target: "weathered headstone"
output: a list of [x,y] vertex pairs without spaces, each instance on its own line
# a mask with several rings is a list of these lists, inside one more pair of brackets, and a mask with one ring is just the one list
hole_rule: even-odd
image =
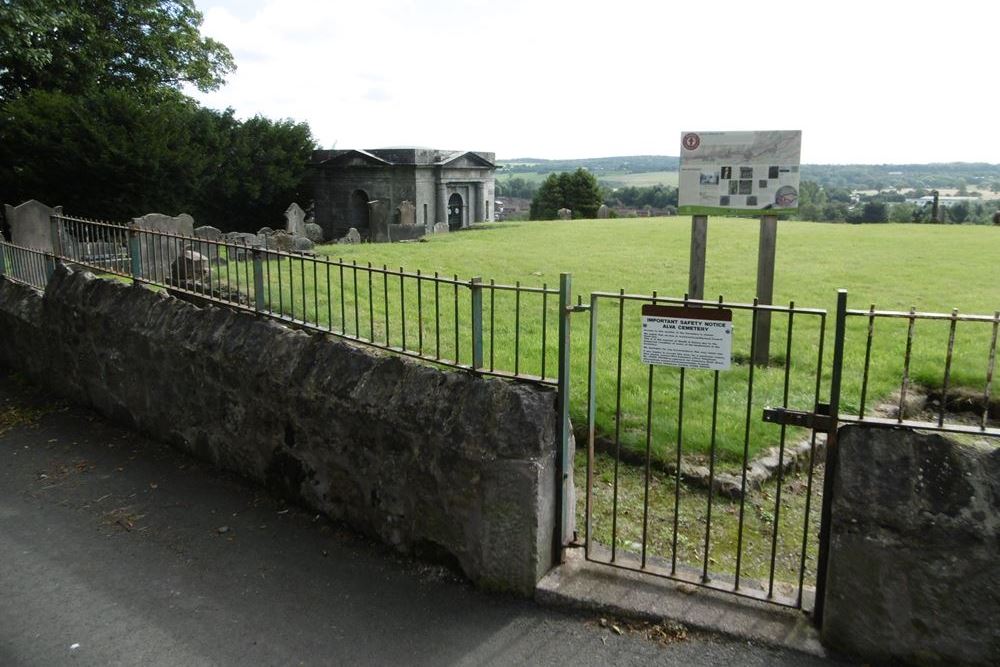
[[397,208],[399,213],[399,225],[416,225],[416,208],[414,204],[407,200],[403,200]]
[[602,204],[597,211],[596,217],[599,219],[605,219],[609,218],[610,214],[610,209],[606,204]]
[[383,200],[374,200],[368,202],[370,227],[371,233],[371,241],[378,243],[390,242],[388,224],[389,226],[389,214],[387,202]]
[[442,233],[446,233],[450,232],[450,227],[448,223],[444,222],[434,223],[433,229],[433,233],[437,234]]
[[314,243],[322,243],[324,237],[323,228],[314,223],[305,223],[305,236]]
[[208,258],[194,250],[188,249],[179,255],[171,265],[171,284],[176,286],[187,287],[196,282],[202,282],[208,279],[210,268],[210,263]]
[[572,211],[567,208],[561,208],[557,211],[557,215],[560,220],[570,220],[572,217]]
[[5,205],[5,216],[11,231],[11,243],[24,247],[50,252],[54,250],[51,228],[50,215],[62,215],[62,206],[52,208],[35,200],[29,200],[17,206]]
[[[215,243],[194,243],[196,251],[208,257],[210,264],[215,265],[220,265],[223,261],[220,252],[220,246]],[[215,227],[206,225],[194,229],[194,236],[199,239],[210,241],[221,242],[223,237],[222,231]]]
[[361,239],[360,234],[356,228],[351,227],[345,236],[337,240],[337,244],[361,244]]
[[305,213],[297,203],[293,202],[286,210],[284,214],[286,219],[286,230],[289,234],[297,236],[306,236],[305,223]]
[[303,237],[296,237],[282,231],[278,231],[266,237],[266,247],[269,249],[287,252],[293,249],[295,238],[305,238]]
[[223,237],[222,231],[215,227],[206,225],[194,229],[193,232],[195,237],[212,241],[221,241]]
[[260,236],[269,236],[275,233],[275,230],[269,227],[263,227],[258,230],[257,235]]
[[292,236],[293,243],[292,244],[292,250],[295,252],[312,252],[315,244],[311,240],[304,236]]
[[181,214],[175,217],[157,213],[152,213],[133,219],[133,225],[140,230],[172,235],[170,236],[161,236],[157,234],[139,234],[139,243],[143,277],[157,281],[166,281],[170,276],[171,267],[185,249],[186,241],[173,237],[177,236],[190,238],[194,236],[194,220],[189,214]]

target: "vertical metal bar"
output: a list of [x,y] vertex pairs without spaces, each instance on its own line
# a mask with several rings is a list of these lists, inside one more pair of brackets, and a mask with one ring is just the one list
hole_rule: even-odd
[[423,355],[423,319],[422,296],[422,285],[423,279],[419,268],[416,272],[417,288],[418,318],[418,351],[420,355]]
[[440,298],[439,289],[440,283],[438,273],[436,270],[434,276],[435,316],[435,333],[436,359],[440,359]]
[[913,336],[915,323],[915,306],[911,306],[909,320],[906,349],[905,353],[903,375],[900,393],[897,418],[898,423],[902,422],[904,418],[904,413],[905,401],[909,387],[909,383],[910,379],[909,374]]
[[995,311],[992,329],[992,338],[989,352],[986,379],[983,398],[983,413],[981,417],[981,430],[985,430],[987,425],[993,377],[995,366],[998,335],[998,330],[1000,330],[1000,311]]
[[[266,274],[265,295],[266,299],[265,303],[266,309],[269,313],[273,313],[273,285],[270,271],[272,262],[265,245],[261,251],[261,255],[265,260],[264,267]],[[280,281],[280,262],[278,267],[279,303],[281,298]]]
[[478,276],[471,279],[471,316],[472,338],[472,367],[477,370],[483,368],[483,316],[482,309],[483,305],[482,282],[482,278]]
[[621,450],[621,423],[622,419],[621,406],[623,336],[624,299],[625,289],[620,288],[618,303],[619,308],[618,327],[618,345],[616,391],[615,430],[615,454],[613,478],[612,515],[612,527],[611,562],[615,562],[617,547],[617,520],[618,514],[617,510],[619,490],[619,466]]
[[[803,602],[804,582],[809,533],[811,507],[815,461],[815,449],[817,437],[817,432],[813,429],[810,440],[809,464],[807,474],[807,484],[804,513],[802,547],[800,557],[797,599],[796,606],[801,609]],[[821,391],[824,357],[826,325],[826,316],[824,312],[820,317],[820,324],[814,392],[814,405],[819,404]]]
[[652,421],[654,374],[654,366],[649,363],[647,382],[647,400],[645,446],[644,473],[643,518],[641,548],[641,567],[645,569],[647,561],[648,523],[649,495],[651,468],[651,446],[653,425]]
[[521,294],[520,285],[520,281],[516,281],[515,288],[515,348],[514,371],[515,376],[519,374],[519,360],[520,338],[520,298]]
[[[283,303],[283,296],[282,265],[280,254],[278,255],[275,262],[277,270],[279,305],[279,316],[282,316],[284,312]],[[271,263],[271,258],[268,256],[268,267]]]
[[870,372],[870,364],[874,330],[875,316],[875,304],[871,304],[868,319],[868,325],[864,366],[860,399],[859,416],[860,420],[864,418],[868,384]]
[[262,263],[262,252],[258,247],[254,247],[252,251],[252,257],[253,277],[255,297],[255,310],[259,313],[265,312],[264,275]]
[[142,271],[141,246],[138,227],[130,225],[128,232],[128,243],[130,262],[130,272],[133,282],[141,281],[143,276]]
[[677,429],[677,442],[675,466],[675,491],[673,519],[673,529],[671,553],[671,575],[676,574],[678,536],[679,526],[680,498],[682,454],[684,397],[685,387],[685,368],[680,368],[678,404]]
[[3,278],[6,273],[6,259],[7,245],[0,240],[0,278]]
[[[341,333],[346,335],[346,303],[344,277],[344,266],[342,258],[338,258],[338,268],[340,283],[341,321]],[[355,307],[356,305],[356,280],[355,282]]]
[[374,312],[373,289],[373,279],[371,262],[367,262],[368,293],[370,329],[370,336],[369,341],[373,343],[375,342],[374,324]]
[[[776,495],[771,545],[771,553],[769,574],[768,597],[773,597],[777,542],[780,523],[780,515],[784,468],[784,459],[786,439],[786,425],[782,423],[780,429]],[[792,300],[789,305],[786,339],[785,362],[782,407],[787,409],[790,384],[790,373],[792,358],[793,321],[795,304]]]
[[746,483],[749,454],[750,428],[751,420],[755,361],[753,358],[758,330],[758,324],[759,303],[757,297],[753,299],[750,354],[751,360],[748,370],[748,381],[747,404],[745,423],[741,481],[740,506],[738,524],[737,549],[734,587],[737,591],[740,586],[743,546],[746,492]]
[[547,328],[547,304],[548,290],[547,283],[543,283],[542,300],[542,329],[541,352],[541,366],[540,377],[544,379],[546,376]]
[[560,447],[557,468],[559,492],[557,494],[557,527],[553,552],[553,562],[562,562],[562,547],[570,542],[574,537],[572,529],[575,509],[572,502],[573,481],[572,477],[574,453],[570,447],[571,439],[569,411],[570,401],[570,374],[571,348],[570,327],[572,282],[570,273],[560,273],[559,373],[557,398],[558,404],[558,440]]
[[[710,581],[708,570],[710,554],[710,542],[712,513],[714,494],[715,464],[717,436],[718,400],[719,376],[719,371],[715,370],[713,374],[713,396],[710,441],[708,493],[703,560],[702,583]],[[721,295],[718,301],[722,302]]]
[[814,617],[817,627],[822,627],[828,565],[833,496],[836,478],[839,454],[838,445],[838,434],[839,408],[844,352],[844,343],[846,324],[847,290],[838,290],[838,296],[833,358],[831,371],[830,412],[832,428],[827,437],[823,499],[820,527]]
[[492,278],[490,281],[490,372],[495,369],[494,361],[495,335],[495,297],[496,291],[495,286],[495,282]]
[[385,343],[387,347],[390,347],[390,325],[389,306],[388,283],[388,274],[387,265],[383,264],[383,291],[385,331]]
[[49,220],[50,224],[50,233],[52,246],[54,255],[59,256],[62,251],[61,235],[60,231],[61,227],[60,219],[55,215],[51,215]]
[[359,311],[358,294],[357,267],[357,261],[352,259],[353,279],[354,298],[353,303],[355,327],[355,338],[360,339]]
[[332,308],[332,295],[331,286],[330,269],[331,263],[329,259],[325,259],[326,287],[327,314],[328,318],[328,331],[333,331]]
[[405,302],[405,294],[404,271],[403,267],[400,267],[399,283],[400,289],[401,324],[401,348],[406,350],[406,322],[405,317],[406,313]]
[[453,280],[454,308],[455,353],[455,363],[459,365],[460,357],[459,332],[459,310],[458,277],[455,273]]
[[585,557],[589,558],[591,548],[592,532],[593,484],[594,479],[596,420],[596,377],[597,355],[597,313],[598,297],[592,294],[590,308],[589,356],[588,363],[588,408],[587,412],[588,432],[587,463],[587,483],[585,507]]
[[945,409],[946,410],[951,368],[952,362],[958,311],[957,309],[952,309],[948,343],[946,357],[946,362],[944,374],[942,394],[938,417],[938,427],[943,426]]
[[[318,296],[320,289],[319,290],[318,269],[318,261],[315,259],[309,259],[313,266],[313,284],[314,306],[314,323],[318,326],[320,325],[319,314],[319,307]],[[328,268],[327,270],[327,280],[329,277]],[[329,290],[327,290],[327,295],[329,298]]]

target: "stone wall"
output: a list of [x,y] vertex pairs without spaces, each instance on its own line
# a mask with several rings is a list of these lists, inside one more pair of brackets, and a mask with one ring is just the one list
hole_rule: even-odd
[[842,428],[834,500],[826,602],[822,632],[824,643],[869,660],[940,664],[1000,664],[1000,446],[994,441],[969,437],[959,440],[940,434],[908,430],[849,426]]
[[433,368],[395,356],[376,354],[329,337],[294,331],[272,321],[220,308],[199,308],[145,288],[103,280],[59,266],[45,294],[0,279],[0,363],[14,367],[68,397],[323,512],[404,551],[453,557],[476,584],[528,594],[550,566],[555,485],[555,393],[546,389]]

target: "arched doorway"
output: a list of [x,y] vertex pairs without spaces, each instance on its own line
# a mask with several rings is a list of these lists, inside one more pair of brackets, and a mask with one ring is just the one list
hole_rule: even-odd
[[368,202],[370,201],[368,194],[363,190],[358,189],[351,194],[350,203],[350,227],[357,229],[362,240],[370,241],[370,223]]
[[453,231],[462,228],[463,224],[463,210],[464,206],[461,194],[455,193],[450,196],[448,203],[448,221],[449,229]]

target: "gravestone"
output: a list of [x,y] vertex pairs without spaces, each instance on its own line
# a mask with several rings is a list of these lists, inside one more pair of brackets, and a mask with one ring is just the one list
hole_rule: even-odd
[[370,227],[371,233],[371,241],[378,243],[385,243],[390,241],[388,225],[389,225],[389,214],[387,202],[383,200],[368,201]]
[[[220,252],[220,246],[214,243],[197,243],[194,248],[200,253],[208,257],[209,261],[212,265],[220,265],[223,261]],[[194,237],[208,241],[221,242],[223,237],[221,230],[212,226],[202,226],[194,229]]]
[[157,213],[151,213],[133,219],[133,226],[139,230],[174,235],[169,237],[143,233],[139,233],[139,245],[143,278],[164,282],[170,278],[171,267],[185,249],[188,241],[172,237],[177,236],[190,238],[194,237],[194,219],[188,214],[181,214],[175,217]]
[[275,233],[275,230],[269,227],[263,227],[258,230],[257,235],[260,236],[269,236]]
[[557,215],[560,220],[570,220],[572,217],[572,211],[567,208],[561,208],[557,211]]
[[305,236],[314,243],[322,243],[324,236],[322,227],[314,223],[305,223]]
[[5,205],[5,216],[11,232],[11,243],[20,246],[50,252],[54,251],[50,219],[51,215],[62,215],[62,206],[51,208],[44,204],[35,200],[29,200],[17,206]]
[[286,210],[284,214],[286,219],[286,226],[285,231],[290,234],[296,236],[306,236],[305,221],[305,213],[298,204],[293,202]]
[[437,234],[442,233],[450,233],[450,227],[448,223],[444,222],[434,223],[433,229],[433,233]]
[[268,249],[288,252],[292,250],[294,246],[294,241],[296,237],[282,231],[278,231],[265,237],[266,246]]
[[293,243],[292,244],[292,250],[295,252],[312,252],[315,244],[308,238],[304,236],[292,236]]
[[602,204],[597,211],[596,217],[599,219],[605,219],[609,218],[610,214],[610,209],[606,204]]
[[407,200],[405,200],[397,207],[399,214],[399,224],[408,226],[416,224],[416,208],[414,204]]
[[351,227],[345,236],[337,240],[337,244],[361,244],[361,239],[360,234],[356,228]]
[[194,229],[194,237],[212,241],[221,241],[223,236],[221,230],[212,226],[205,225]]
[[208,278],[210,271],[210,264],[208,258],[194,250],[188,249],[179,254],[171,266],[171,285],[190,288],[196,283],[204,282]]

